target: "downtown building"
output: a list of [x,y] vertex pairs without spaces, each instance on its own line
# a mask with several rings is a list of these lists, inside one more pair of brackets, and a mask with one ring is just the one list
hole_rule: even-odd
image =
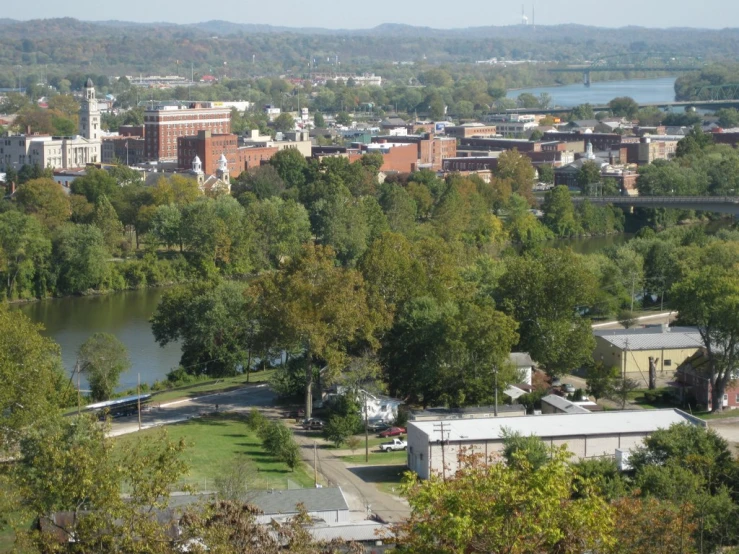
[[231,108],[213,108],[204,103],[191,103],[184,105],[165,105],[155,106],[145,111],[144,118],[144,156],[149,161],[178,161],[178,138],[183,137],[190,137],[197,136],[199,131],[208,131],[213,135],[226,135],[231,133]]

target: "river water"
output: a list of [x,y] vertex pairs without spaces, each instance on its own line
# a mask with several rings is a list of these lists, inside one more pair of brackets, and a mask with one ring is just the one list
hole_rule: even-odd
[[135,387],[140,372],[142,383],[149,383],[166,378],[167,373],[178,366],[181,352],[179,344],[170,344],[163,348],[155,342],[148,319],[152,316],[165,289],[153,288],[99,296],[73,297],[46,300],[14,306],[33,321],[42,324],[45,328],[44,334],[60,344],[64,366],[71,373],[75,365],[77,349],[92,334],[98,332],[111,333],[120,339],[128,349],[132,368],[121,376],[119,391]]
[[674,86],[676,77],[664,77],[652,79],[593,82],[591,87],[586,87],[582,84],[576,84],[563,86],[541,87],[508,91],[507,97],[515,99],[522,93],[528,93],[538,96],[543,93],[548,93],[552,98],[551,106],[572,107],[586,103],[593,105],[606,105],[611,100],[617,97],[628,96],[640,103],[672,102],[675,98]]

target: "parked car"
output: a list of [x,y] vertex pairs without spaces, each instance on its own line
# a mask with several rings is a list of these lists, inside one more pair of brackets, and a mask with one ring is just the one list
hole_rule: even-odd
[[393,439],[392,441],[381,444],[379,447],[382,452],[398,451],[407,449],[407,442],[403,440],[397,439]]
[[378,436],[382,438],[386,438],[396,436],[402,435],[406,433],[406,429],[402,427],[391,427],[381,432]]
[[576,391],[576,389],[574,385],[570,384],[563,384],[562,389],[565,393],[572,394]]
[[379,432],[389,428],[390,426],[389,424],[382,422],[374,422],[368,424],[368,429],[373,432]]
[[323,430],[324,426],[325,425],[323,421],[315,418],[312,418],[303,420],[301,427],[306,430]]
[[299,420],[299,419],[303,419],[305,415],[305,410],[303,409],[299,409],[297,410],[293,410],[285,413],[284,416],[287,418]]

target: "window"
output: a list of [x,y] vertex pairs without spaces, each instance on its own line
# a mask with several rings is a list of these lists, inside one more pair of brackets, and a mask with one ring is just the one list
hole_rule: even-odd
[[665,359],[664,361],[664,365],[667,366],[671,366],[671,360],[669,359]]
[[424,457],[424,454],[422,453],[420,453],[419,456],[420,461],[423,461]]

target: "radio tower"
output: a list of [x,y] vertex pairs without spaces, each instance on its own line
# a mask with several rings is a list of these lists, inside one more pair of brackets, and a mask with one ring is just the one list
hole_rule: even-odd
[[525,26],[528,25],[528,18],[525,14],[525,5],[522,5],[522,19],[521,24]]

